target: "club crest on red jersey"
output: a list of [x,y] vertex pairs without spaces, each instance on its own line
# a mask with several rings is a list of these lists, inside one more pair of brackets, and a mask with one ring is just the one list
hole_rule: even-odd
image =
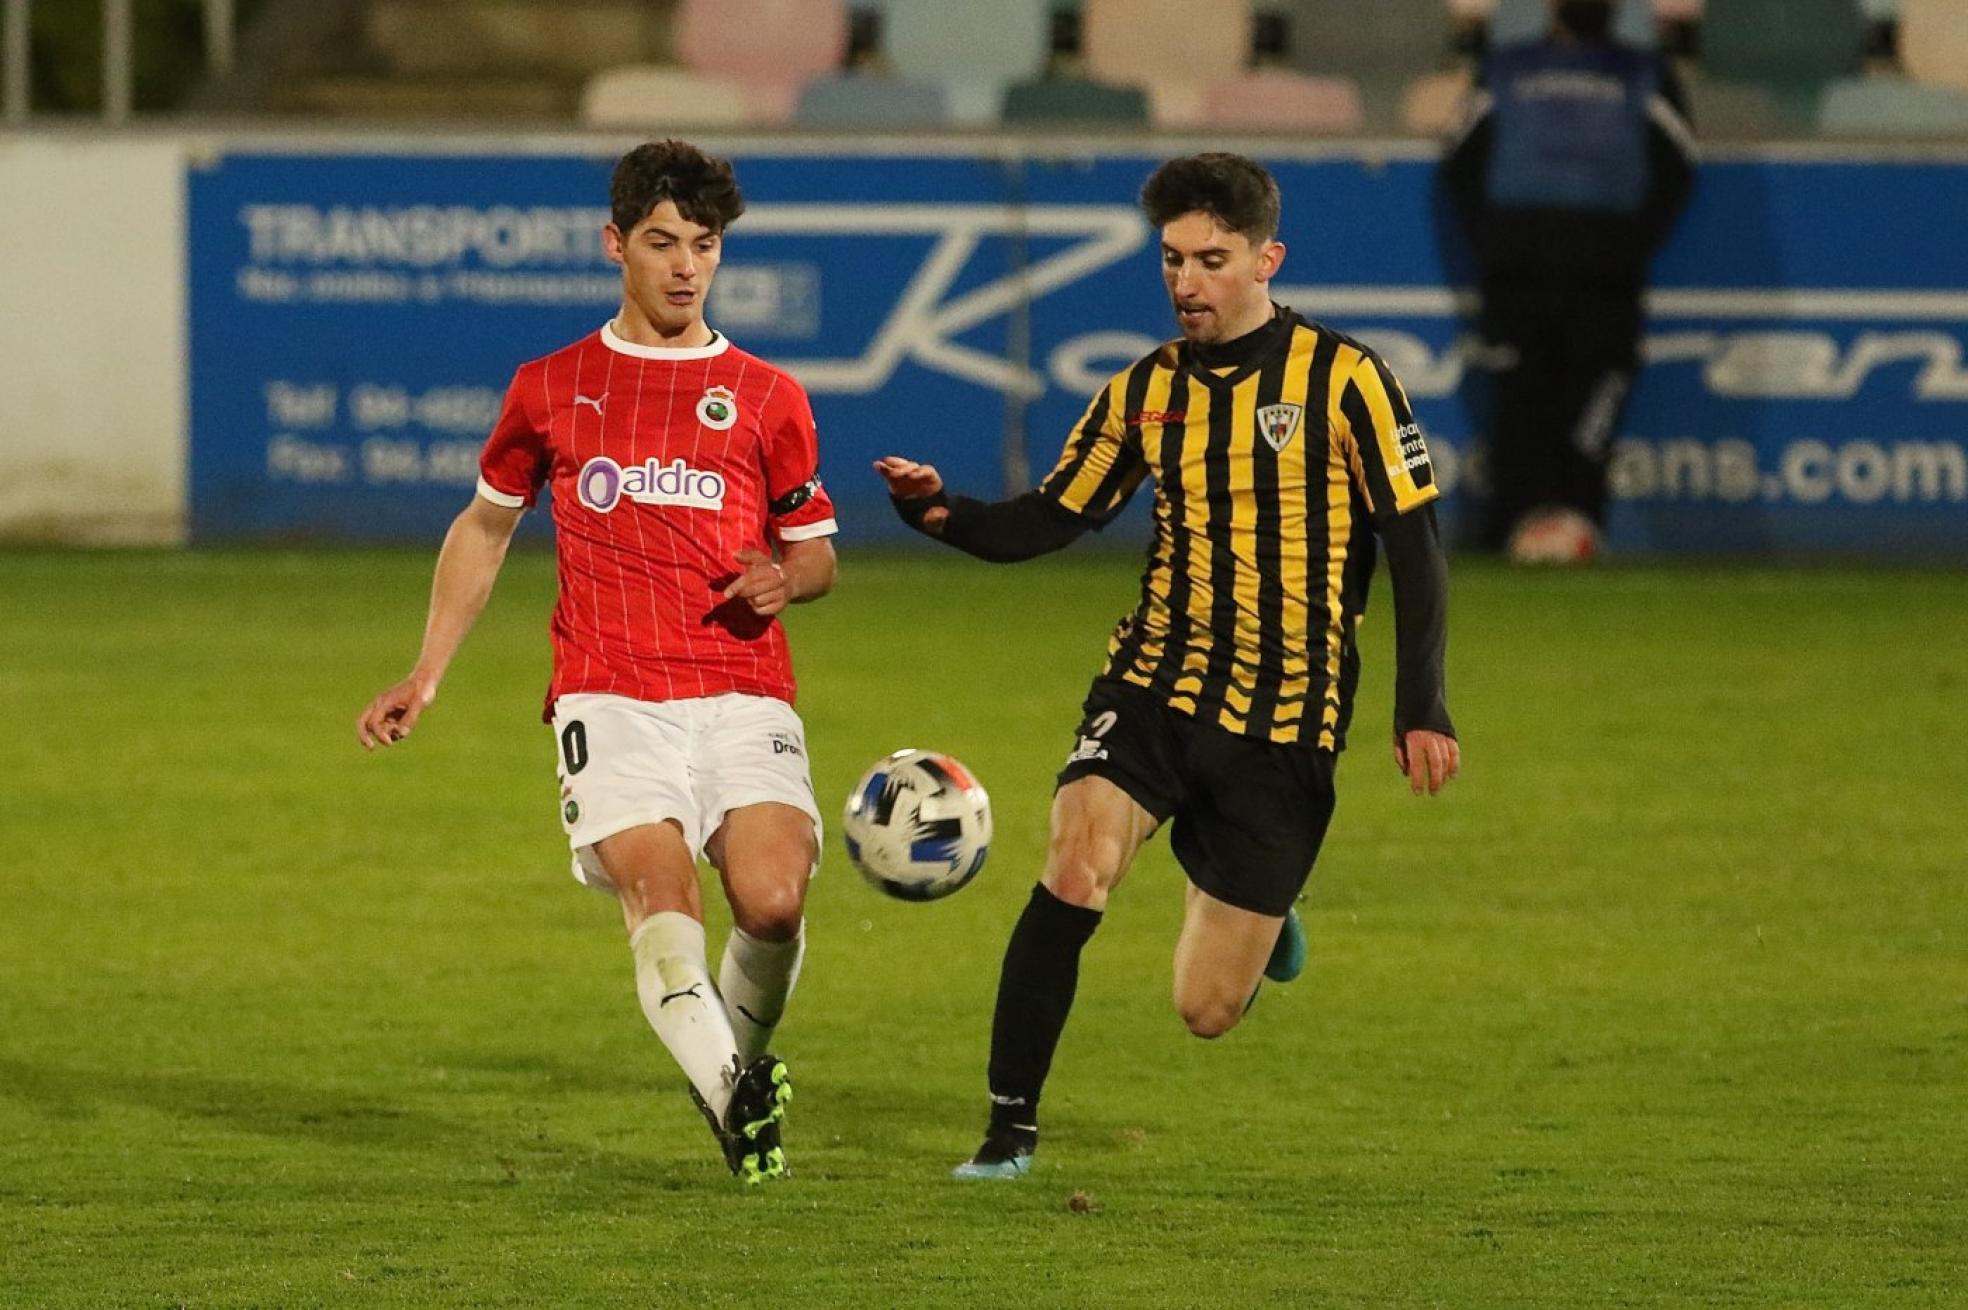
[[705,390],[696,407],[696,414],[700,422],[707,427],[721,431],[728,430],[734,426],[739,418],[735,395],[731,388],[723,386],[715,386]]

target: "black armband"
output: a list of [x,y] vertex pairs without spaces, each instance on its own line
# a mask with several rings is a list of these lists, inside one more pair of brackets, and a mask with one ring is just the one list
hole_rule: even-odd
[[769,501],[768,506],[769,513],[776,517],[783,517],[791,514],[808,502],[819,490],[821,485],[818,475],[778,498]]

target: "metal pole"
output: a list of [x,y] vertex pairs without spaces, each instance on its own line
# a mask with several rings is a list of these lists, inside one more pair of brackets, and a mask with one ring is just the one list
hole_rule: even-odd
[[233,71],[235,60],[235,0],[204,0],[204,39],[209,75],[216,78],[227,76]]
[[133,96],[132,0],[103,0],[104,45],[102,115],[106,123],[124,123],[130,118]]
[[30,114],[32,101],[30,48],[31,42],[30,0],[5,0],[4,25],[5,67],[0,72],[0,83],[4,83],[4,120],[11,124],[23,124]]

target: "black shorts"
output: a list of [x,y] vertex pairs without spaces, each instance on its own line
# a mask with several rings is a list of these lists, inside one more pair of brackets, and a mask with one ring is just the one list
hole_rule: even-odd
[[1334,808],[1334,752],[1299,745],[1272,743],[1200,722],[1166,705],[1152,692],[1126,683],[1100,678],[1089,690],[1075,746],[1057,780],[1060,786],[1091,775],[1116,784],[1161,823],[1172,818],[1171,848],[1190,880],[1204,892],[1231,905],[1260,914],[1284,916],[1310,875]]

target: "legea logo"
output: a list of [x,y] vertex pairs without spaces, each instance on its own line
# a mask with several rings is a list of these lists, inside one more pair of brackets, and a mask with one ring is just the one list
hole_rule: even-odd
[[598,456],[583,464],[577,479],[577,495],[581,503],[598,512],[609,513],[625,497],[643,504],[672,505],[721,511],[726,491],[726,479],[714,472],[692,468],[680,457],[663,466],[653,458],[625,469],[610,458]]

